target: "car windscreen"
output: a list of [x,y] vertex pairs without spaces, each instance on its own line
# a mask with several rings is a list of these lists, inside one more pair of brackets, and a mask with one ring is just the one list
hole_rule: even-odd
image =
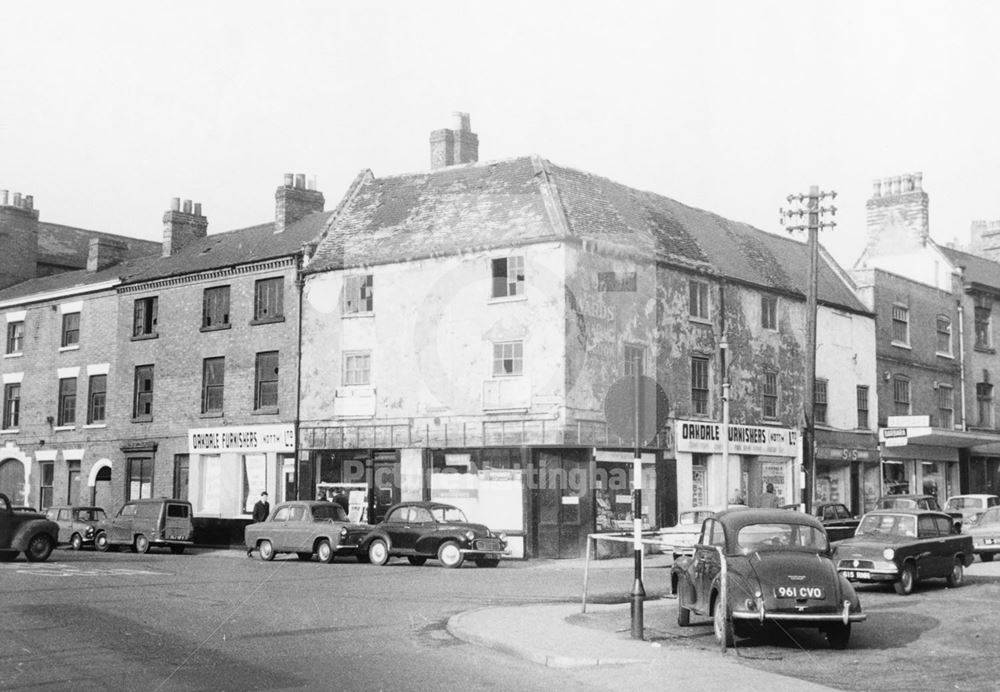
[[347,521],[347,517],[342,507],[336,504],[328,505],[313,505],[312,512],[314,521],[323,521],[327,520],[342,521]]
[[737,543],[740,549],[745,552],[775,549],[802,549],[811,551],[822,552],[828,550],[829,544],[825,532],[821,529],[808,525],[778,522],[751,524],[741,527],[737,534]]
[[76,521],[97,521],[105,519],[106,517],[104,510],[99,508],[95,508],[91,509],[80,509],[76,510]]
[[437,522],[446,523],[467,523],[467,519],[464,513],[460,509],[453,507],[434,507],[431,511],[434,518]]
[[917,525],[916,516],[912,515],[880,514],[870,514],[863,517],[856,532],[855,536],[875,536],[880,534],[915,538],[917,534]]

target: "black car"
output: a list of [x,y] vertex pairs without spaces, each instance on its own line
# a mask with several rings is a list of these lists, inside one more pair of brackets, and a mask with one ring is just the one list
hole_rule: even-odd
[[831,542],[853,537],[860,522],[860,517],[854,516],[843,503],[822,503],[816,505],[813,510],[813,515],[817,517],[823,525]]
[[422,565],[429,559],[438,559],[445,567],[454,568],[461,566],[466,558],[472,559],[478,567],[497,567],[502,555],[508,552],[505,535],[494,533],[484,525],[469,522],[462,510],[451,505],[435,502],[405,502],[390,507],[384,518],[363,540],[360,549],[372,564],[385,565],[391,557],[406,557],[412,565]]

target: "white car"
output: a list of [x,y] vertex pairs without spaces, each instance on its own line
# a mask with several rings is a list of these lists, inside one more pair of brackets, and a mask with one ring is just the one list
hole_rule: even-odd
[[964,531],[972,536],[975,554],[979,555],[981,561],[986,562],[992,561],[995,555],[1000,553],[1000,506],[995,506],[978,515],[977,519],[972,526],[965,527]]
[[948,497],[943,510],[949,513],[961,513],[963,530],[974,525],[978,517],[988,508],[1000,505],[1000,497],[990,494],[967,494]]
[[[693,547],[697,542],[704,519],[713,516],[727,507],[721,506],[697,506],[680,512],[678,521],[676,525],[659,529],[658,534],[662,550],[672,553],[674,560],[683,555],[689,556],[693,554]],[[747,509],[746,505],[728,505],[729,509]]]

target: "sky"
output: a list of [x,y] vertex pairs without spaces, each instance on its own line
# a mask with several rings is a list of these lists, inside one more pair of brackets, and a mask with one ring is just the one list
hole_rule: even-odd
[[931,235],[936,241],[966,243],[972,219],[1000,219],[1000,144],[995,107],[1000,99],[1000,4],[985,0],[948,2],[672,1],[334,2],[239,0],[148,2],[0,2],[0,188],[32,195],[41,220],[152,240],[162,239],[162,216],[174,196],[202,203],[211,234],[273,220],[274,192],[287,172],[314,176],[331,210],[363,168],[379,176],[427,170],[430,131],[451,126],[453,111],[468,112],[480,142],[480,162],[533,154],[777,233],[786,197],[814,186],[837,191],[837,227],[822,231],[821,242],[845,268],[864,250],[866,204],[875,179],[920,172],[930,200]]

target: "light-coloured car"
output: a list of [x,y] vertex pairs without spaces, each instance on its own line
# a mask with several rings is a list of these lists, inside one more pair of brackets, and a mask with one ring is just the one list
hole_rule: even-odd
[[680,512],[677,524],[673,526],[661,528],[657,533],[663,551],[672,553],[674,560],[683,555],[689,556],[693,554],[693,548],[697,541],[704,520],[715,515],[725,509],[747,509],[746,505],[738,505],[734,504],[727,506],[697,506]]
[[982,512],[972,526],[966,528],[964,532],[972,536],[974,553],[978,555],[983,562],[993,561],[995,555],[1000,553],[1000,506],[994,506]]
[[966,494],[948,497],[943,509],[950,514],[958,512],[962,514],[962,527],[968,527],[983,512],[991,507],[1000,505],[1000,497],[990,494]]
[[309,561],[315,554],[321,563],[331,563],[336,555],[359,555],[358,543],[371,529],[371,525],[351,523],[341,504],[325,501],[291,501],[278,505],[267,520],[249,525],[244,529],[245,543],[248,550],[257,550],[260,560],[270,561],[279,553],[296,553],[300,560]]
[[93,546],[97,524],[106,519],[106,514],[103,508],[90,506],[71,506],[67,505],[50,507],[45,514],[48,519],[56,522],[59,527],[59,544],[68,544],[74,550],[79,550],[85,545]]

